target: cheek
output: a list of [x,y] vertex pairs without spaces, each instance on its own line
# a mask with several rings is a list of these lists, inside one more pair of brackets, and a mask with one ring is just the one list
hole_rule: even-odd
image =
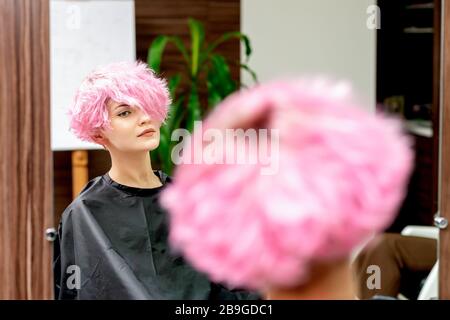
[[108,131],[105,135],[108,140],[113,144],[119,144],[129,142],[134,136],[134,131],[127,127],[122,124],[121,125],[117,125],[111,124],[111,130]]
[[112,121],[111,124],[111,134],[117,137],[118,136],[127,136],[135,133],[134,126],[134,124],[130,121]]

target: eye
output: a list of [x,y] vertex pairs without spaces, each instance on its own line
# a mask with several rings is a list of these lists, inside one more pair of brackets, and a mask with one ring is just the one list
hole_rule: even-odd
[[127,111],[124,111],[118,114],[117,116],[121,117],[125,117],[129,115],[130,113],[131,115],[131,111],[125,110]]

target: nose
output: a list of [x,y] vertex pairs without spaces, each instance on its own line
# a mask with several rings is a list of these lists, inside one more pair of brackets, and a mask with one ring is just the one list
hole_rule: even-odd
[[139,125],[143,125],[149,123],[151,120],[151,116],[146,113],[142,111],[139,113],[141,113],[139,119]]

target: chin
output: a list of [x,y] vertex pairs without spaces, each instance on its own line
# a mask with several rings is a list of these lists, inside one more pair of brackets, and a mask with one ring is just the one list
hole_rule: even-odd
[[143,150],[148,151],[152,151],[156,149],[159,145],[159,141],[149,141],[149,142],[144,144],[143,146]]
[[118,147],[117,149],[122,151],[123,152],[129,152],[133,153],[138,152],[147,152],[152,151],[158,147],[159,146],[159,142],[146,142],[148,143],[144,143],[129,145],[121,147]]

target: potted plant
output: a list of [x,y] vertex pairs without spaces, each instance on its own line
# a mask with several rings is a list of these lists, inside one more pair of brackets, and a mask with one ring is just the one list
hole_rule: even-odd
[[[172,76],[167,80],[172,100],[167,121],[161,128],[160,146],[152,152],[152,159],[159,163],[163,171],[171,175],[174,165],[171,159],[171,151],[178,141],[171,141],[171,133],[178,128],[184,128],[192,132],[194,122],[203,118],[205,114],[231,93],[242,85],[232,78],[230,71],[229,63],[237,63],[240,68],[248,72],[257,83],[256,73],[246,64],[252,52],[249,38],[240,32],[231,32],[225,33],[210,43],[205,42],[205,32],[202,23],[189,17],[188,22],[190,33],[190,47],[186,47],[181,39],[176,36],[160,35],[153,40],[148,50],[147,63],[155,72],[159,73],[164,50],[167,44],[173,43],[183,57],[185,71]],[[227,61],[224,56],[217,52],[217,48],[223,43],[234,39],[243,42],[245,50],[245,63]],[[206,88],[207,105],[202,105],[199,93],[201,87]],[[180,83],[185,84],[180,87]]]

